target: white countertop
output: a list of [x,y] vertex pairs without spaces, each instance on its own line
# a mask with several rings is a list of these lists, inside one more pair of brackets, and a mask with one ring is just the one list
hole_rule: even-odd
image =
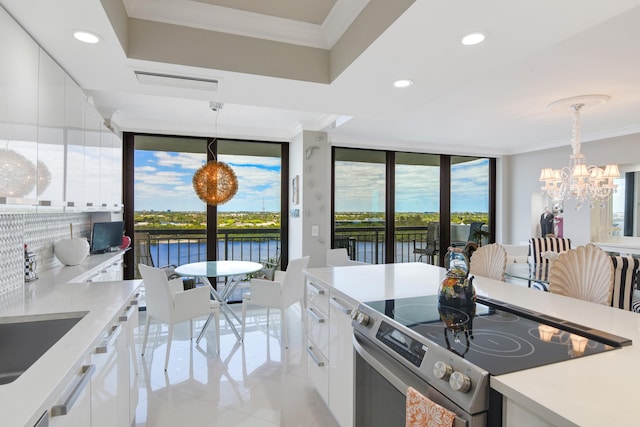
[[[484,278],[475,278],[474,283],[478,295],[485,296],[632,339],[633,344],[625,348],[491,378],[491,386],[505,396],[557,426],[577,426],[638,425],[638,417],[635,411],[638,399],[638,386],[640,379],[640,315],[622,310]],[[437,290],[440,281],[444,275],[444,269],[421,263],[317,268],[306,269],[307,276],[322,282],[360,302],[432,294]]]
[[141,280],[111,282],[71,283],[67,282],[118,257],[120,253],[114,253],[89,257],[80,266],[60,267],[39,275],[40,279],[25,284],[24,298],[15,301],[0,312],[0,321],[7,317],[53,313],[88,312],[78,323],[14,382],[0,386],[0,402],[1,426],[32,426],[40,414],[49,408],[48,399],[50,395],[61,392],[59,385],[74,375],[78,369],[78,359],[91,348],[99,333],[115,320],[121,309],[132,297],[141,284]]

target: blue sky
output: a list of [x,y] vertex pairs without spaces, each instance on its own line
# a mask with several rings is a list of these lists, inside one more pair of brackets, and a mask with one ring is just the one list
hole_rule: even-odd
[[[135,156],[135,206],[137,211],[143,210],[204,211],[206,206],[195,194],[191,182],[194,172],[204,164],[205,158],[203,153],[183,153],[143,151],[137,150]],[[280,158],[219,155],[219,160],[229,164],[238,176],[239,190],[235,197],[225,204],[218,206],[220,211],[278,211],[280,204]],[[368,163],[354,163],[340,162],[336,169],[336,212],[379,212],[384,210],[384,165]],[[396,195],[398,212],[434,212],[439,210],[439,172],[437,167],[396,165]],[[488,160],[482,159],[452,166],[452,212],[488,212]]]

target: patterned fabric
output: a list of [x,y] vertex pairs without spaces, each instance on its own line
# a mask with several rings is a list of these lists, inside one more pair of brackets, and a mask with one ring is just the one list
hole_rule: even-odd
[[634,299],[632,302],[632,306],[631,310],[636,313],[640,313],[640,299]]
[[633,293],[637,278],[640,265],[640,259],[629,256],[611,256],[611,260],[614,268],[614,284],[612,301],[611,306],[626,310],[632,310]]
[[455,420],[455,414],[443,407],[433,402],[413,388],[409,386],[406,396],[406,427],[452,427]]
[[542,257],[542,253],[549,251],[558,252],[564,252],[571,249],[571,240],[568,238],[546,237],[542,237],[538,238],[530,238],[530,254],[535,264],[545,264],[549,263],[549,259]]

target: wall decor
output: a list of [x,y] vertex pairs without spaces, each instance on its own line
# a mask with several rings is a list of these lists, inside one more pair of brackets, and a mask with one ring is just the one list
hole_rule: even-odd
[[299,175],[297,175],[293,178],[292,183],[292,203],[295,205],[299,204]]

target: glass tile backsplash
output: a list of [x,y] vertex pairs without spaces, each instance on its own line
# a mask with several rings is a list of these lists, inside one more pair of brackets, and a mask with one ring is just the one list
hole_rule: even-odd
[[[73,224],[73,236],[90,238],[91,218],[90,213],[65,214],[41,214],[0,214],[0,299],[15,298],[17,293],[21,293],[24,285],[24,244],[26,243],[30,251],[36,254],[36,271],[40,272],[61,265],[54,255],[53,248],[55,241],[70,237],[70,224]],[[4,304],[0,300],[0,306]]]

